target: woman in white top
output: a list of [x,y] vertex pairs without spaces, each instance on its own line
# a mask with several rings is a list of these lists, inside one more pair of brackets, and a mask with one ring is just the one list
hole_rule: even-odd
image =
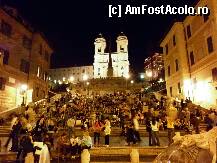
[[154,116],[151,122],[152,137],[153,144],[151,145],[156,146],[160,146],[159,137],[159,123],[157,122],[155,117]]
[[109,136],[111,132],[111,128],[110,121],[109,122],[108,118],[106,118],[104,127],[105,129],[104,128],[105,138],[105,146],[108,147],[109,147]]

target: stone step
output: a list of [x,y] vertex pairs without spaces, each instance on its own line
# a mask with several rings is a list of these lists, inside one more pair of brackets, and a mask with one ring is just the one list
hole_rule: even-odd
[[[108,148],[104,147],[99,147],[101,148],[94,148],[90,149],[90,155],[91,163],[94,162],[98,163],[103,162],[112,162],[116,163],[115,162],[119,163],[130,162],[130,153],[132,149],[132,147],[112,147]],[[140,162],[150,162],[154,160],[157,155],[165,149],[165,147],[134,147],[139,151],[140,155]],[[0,152],[0,162],[3,163],[15,162],[17,153],[15,152]],[[66,157],[65,157],[64,161],[60,156],[59,159],[57,154],[52,152],[52,156],[54,157],[51,163],[61,162],[68,163],[66,162],[80,163],[80,158],[76,158],[75,160],[71,160],[70,156]]]
[[17,153],[15,152],[0,152],[0,162],[3,163],[11,162],[16,160]]

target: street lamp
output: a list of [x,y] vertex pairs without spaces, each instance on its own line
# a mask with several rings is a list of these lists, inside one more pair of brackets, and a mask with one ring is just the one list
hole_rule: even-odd
[[88,82],[86,82],[87,88],[88,93],[87,91],[88,97],[89,95],[89,87],[90,83]]
[[146,73],[147,77],[152,78],[153,74],[152,70],[147,70]]
[[73,82],[74,81],[74,77],[72,75],[69,79],[70,82]]
[[130,77],[129,73],[128,75],[127,73],[125,77],[126,81],[126,90],[127,88],[127,81]]
[[25,96],[28,86],[26,84],[22,84],[20,88],[21,88],[21,94],[23,95],[23,99],[22,104],[24,107],[25,103]]
[[161,77],[158,82],[160,83],[164,82],[164,81]]
[[[85,86],[85,83],[88,79],[88,75],[86,74],[84,74],[82,78],[84,82],[83,83],[83,88],[86,92]],[[87,82],[86,84],[88,85]],[[88,81],[88,83],[89,83],[89,82]]]
[[141,78],[142,80],[145,78],[144,74],[141,74],[140,76],[140,80]]
[[88,80],[88,76],[89,75],[85,74],[83,76],[83,81],[84,81]]

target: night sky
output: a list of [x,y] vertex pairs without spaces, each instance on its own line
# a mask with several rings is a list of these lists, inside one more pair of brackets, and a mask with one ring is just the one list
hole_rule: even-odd
[[189,5],[195,4],[195,0],[1,0],[2,4],[11,6],[17,8],[21,15],[35,28],[43,32],[54,49],[54,54],[52,55],[51,68],[86,65],[92,65],[94,57],[94,40],[99,33],[102,33],[109,43],[111,43],[111,50],[116,52],[116,38],[121,31],[127,35],[129,42],[129,57],[131,68],[138,72],[143,70],[143,65],[144,59],[158,49],[160,42],[164,35],[168,32],[169,28],[174,20],[179,20],[184,17],[179,15],[168,16],[162,15],[129,15],[118,19],[115,15],[113,18],[109,18],[108,13],[108,5],[116,5],[114,4],[124,5],[128,4],[138,6],[145,4],[153,6],[167,4],[178,6]]

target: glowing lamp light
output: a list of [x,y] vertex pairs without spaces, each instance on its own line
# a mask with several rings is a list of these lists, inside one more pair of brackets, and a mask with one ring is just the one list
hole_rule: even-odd
[[91,83],[88,82],[85,84],[89,85]]
[[26,84],[22,84],[21,86],[21,90],[24,91],[28,90],[26,89],[28,88]]
[[145,78],[144,74],[141,74],[140,77],[142,79],[144,79]]
[[129,82],[132,84],[135,82],[132,80]]
[[153,74],[151,70],[147,71],[146,72],[147,77],[152,77],[153,75]]
[[63,81],[65,81],[65,77],[63,77]]
[[74,81],[74,77],[72,76],[68,79],[72,82]]
[[158,82],[160,83],[164,82],[164,81],[161,77]]
[[125,78],[128,79],[130,78],[130,75],[128,74],[126,74]]
[[86,74],[83,75],[83,79],[84,81],[88,80],[88,75]]

